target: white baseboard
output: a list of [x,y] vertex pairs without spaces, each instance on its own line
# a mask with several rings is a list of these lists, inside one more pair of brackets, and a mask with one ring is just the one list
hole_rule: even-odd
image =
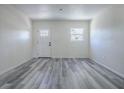
[[95,59],[90,59],[92,60],[98,64],[106,68],[119,76],[123,78],[124,78],[124,75],[120,73],[109,67],[101,63],[96,61]]

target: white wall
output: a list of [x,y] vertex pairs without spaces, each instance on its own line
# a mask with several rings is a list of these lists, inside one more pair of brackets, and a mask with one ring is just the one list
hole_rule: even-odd
[[[44,29],[50,29],[51,34],[52,46],[52,57],[57,57],[72,58],[76,57],[77,58],[88,58],[89,56],[89,21],[56,21],[58,20],[54,21],[53,20],[51,21],[40,21],[35,20],[32,24],[33,24],[33,36],[34,34],[33,38],[34,42],[33,43],[34,49],[35,53],[34,51],[34,56],[36,56],[37,46],[37,38],[36,34],[38,30],[46,28]],[[70,37],[70,29],[73,28],[83,28],[84,30],[84,40],[82,41],[75,42],[71,42]]]
[[106,9],[95,17],[92,21],[91,24],[91,42],[91,58],[97,62],[104,65],[105,66],[109,68],[115,72],[123,76],[124,76],[124,6],[122,5],[117,5],[107,9]]
[[31,29],[30,21],[26,16],[16,10],[16,9],[9,5],[0,5],[0,74],[7,71],[12,68],[17,66],[18,65],[23,63],[24,62],[29,61],[27,60],[31,59],[31,55],[32,41],[31,32],[30,27]]

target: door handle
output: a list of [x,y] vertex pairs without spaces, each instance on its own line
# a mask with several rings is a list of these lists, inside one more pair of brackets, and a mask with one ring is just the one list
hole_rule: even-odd
[[51,46],[51,42],[49,42],[49,46]]

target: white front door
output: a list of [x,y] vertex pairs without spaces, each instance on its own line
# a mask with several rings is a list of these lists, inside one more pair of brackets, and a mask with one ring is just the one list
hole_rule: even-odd
[[38,37],[39,41],[38,39],[39,42],[38,49],[39,47],[38,51],[39,49],[38,53],[38,57],[51,57],[51,46],[50,35],[50,31],[47,29],[42,29],[38,31],[39,35],[39,39]]

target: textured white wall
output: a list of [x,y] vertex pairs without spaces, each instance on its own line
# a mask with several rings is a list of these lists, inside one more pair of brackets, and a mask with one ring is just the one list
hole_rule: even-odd
[[105,66],[109,68],[115,72],[123,76],[124,76],[124,6],[122,5],[117,5],[107,9],[106,9],[98,15],[92,20],[91,27],[91,44],[90,42],[91,48],[91,58],[95,60],[97,62],[104,65]]
[[[52,57],[56,57],[73,58],[88,58],[89,56],[89,21],[56,21],[58,20],[54,21],[35,21],[37,20],[33,21],[33,37],[34,43],[33,41],[34,51],[34,56],[36,56],[37,46],[36,47],[37,43],[37,39],[36,32],[41,29],[47,28],[50,29],[51,34],[52,46]],[[84,40],[82,41],[75,42],[71,42],[70,31],[71,28],[83,28],[84,30]]]
[[12,68],[29,60],[30,58],[31,60],[32,43],[31,26],[30,21],[26,16],[19,12],[11,6],[9,5],[0,5],[0,74],[7,71]]

